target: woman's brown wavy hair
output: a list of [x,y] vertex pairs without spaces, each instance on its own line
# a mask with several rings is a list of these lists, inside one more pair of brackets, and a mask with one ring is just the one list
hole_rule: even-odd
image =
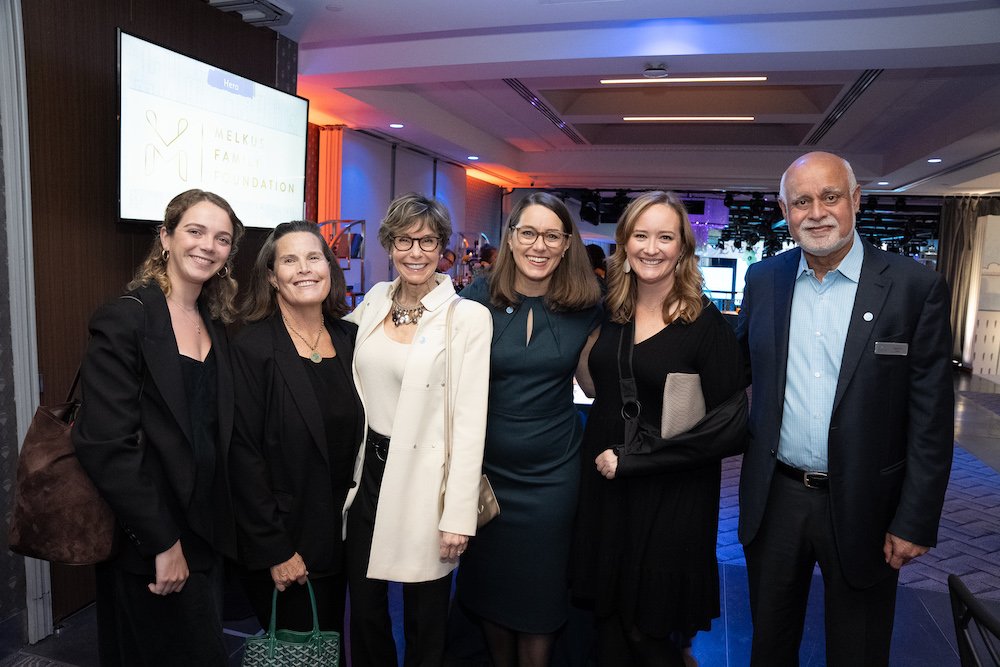
[[[202,287],[201,294],[213,319],[218,319],[227,324],[233,322],[237,316],[236,298],[238,290],[238,283],[233,277],[233,261],[238,249],[238,245],[244,234],[244,227],[228,202],[219,195],[198,189],[192,189],[176,195],[168,204],[165,210],[164,221],[157,230],[164,229],[168,235],[172,235],[187,210],[199,203],[207,201],[217,206],[225,211],[233,227],[231,250],[223,270],[206,281]],[[127,286],[128,291],[156,283],[167,297],[171,292],[170,281],[166,271],[167,262],[163,255],[164,249],[158,232],[146,257]]]
[[[674,210],[680,218],[682,256],[677,263],[672,291],[663,302],[663,319],[667,324],[677,319],[692,323],[699,316],[703,307],[702,293],[703,283],[702,275],[698,267],[695,238],[687,212],[681,200],[673,192],[654,191],[641,194],[630,202],[620,217],[615,234],[616,250],[607,261],[607,309],[612,320],[619,323],[625,323],[635,318],[636,280],[634,272],[625,273],[623,269],[626,259],[626,245],[635,228],[638,218],[652,206],[664,205]],[[670,313],[674,303],[678,305],[677,309]]]

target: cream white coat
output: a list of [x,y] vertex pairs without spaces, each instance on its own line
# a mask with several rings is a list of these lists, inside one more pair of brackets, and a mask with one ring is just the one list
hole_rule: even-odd
[[[444,427],[445,333],[449,302],[457,297],[449,277],[437,273],[438,285],[420,301],[426,309],[417,326],[406,364],[392,428],[390,445],[378,502],[368,570],[368,578],[404,582],[430,581],[446,576],[457,565],[439,557],[440,531],[474,536],[478,509],[478,495],[486,428],[492,319],[487,307],[464,298],[455,308],[452,326],[452,357],[453,447],[447,486],[442,509],[442,490],[445,455]],[[356,351],[381,326],[391,306],[392,298],[400,280],[373,285],[358,308],[346,318],[358,325]],[[367,394],[358,371],[356,352],[353,373],[360,397],[367,406],[380,397]],[[359,482],[365,451],[362,446],[355,464],[355,482]]]

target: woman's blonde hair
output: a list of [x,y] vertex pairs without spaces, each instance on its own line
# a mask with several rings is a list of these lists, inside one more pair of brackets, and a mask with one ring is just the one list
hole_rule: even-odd
[[346,301],[346,288],[344,274],[337,259],[321,233],[316,223],[308,221],[292,221],[279,224],[265,240],[255,260],[250,279],[249,289],[242,307],[243,319],[248,322],[258,321],[272,315],[277,307],[277,293],[269,279],[273,271],[278,240],[287,234],[301,232],[312,234],[317,238],[322,248],[323,255],[330,267],[330,290],[322,305],[323,315],[330,318],[339,318],[349,311]]
[[[654,191],[641,194],[630,202],[620,217],[615,234],[616,250],[607,261],[607,292],[606,301],[609,314],[612,320],[619,323],[626,323],[635,317],[636,291],[636,280],[634,272],[625,273],[626,245],[634,230],[639,217],[654,205],[664,205],[676,212],[680,220],[681,255],[677,262],[672,290],[663,301],[663,318],[666,324],[678,319],[687,322],[693,322],[699,316],[703,307],[702,293],[703,279],[699,269],[694,235],[688,215],[682,201],[672,192]],[[670,312],[676,302],[677,308]]]
[[[227,324],[233,322],[237,317],[236,297],[239,286],[233,276],[232,262],[237,252],[239,243],[244,233],[244,226],[226,200],[216,194],[197,189],[191,189],[176,196],[167,204],[161,228],[169,235],[173,234],[183,216],[192,206],[206,201],[217,206],[225,211],[232,225],[232,241],[230,254],[222,270],[204,283],[201,293],[212,317]],[[167,259],[158,233],[146,257],[127,286],[128,291],[156,283],[167,297],[172,292],[167,270]]]
[[519,243],[513,230],[518,224],[523,213],[529,207],[535,205],[541,206],[551,211],[559,218],[564,232],[570,234],[567,250],[552,275],[544,299],[547,306],[555,311],[576,311],[592,307],[601,300],[601,291],[599,283],[591,268],[590,260],[577,227],[564,203],[557,197],[547,192],[533,192],[519,201],[512,209],[504,228],[498,255],[492,269],[489,279],[491,302],[494,306],[503,307],[517,305],[521,300],[515,288],[518,269],[510,245]]

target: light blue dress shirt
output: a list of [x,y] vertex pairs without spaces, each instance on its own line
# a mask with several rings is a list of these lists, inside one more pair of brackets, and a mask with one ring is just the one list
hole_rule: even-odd
[[835,270],[827,272],[821,283],[807,264],[805,254],[801,256],[793,293],[789,327],[789,337],[783,412],[777,458],[787,464],[802,470],[828,472],[828,433],[844,348],[865,252],[856,230],[851,249]]

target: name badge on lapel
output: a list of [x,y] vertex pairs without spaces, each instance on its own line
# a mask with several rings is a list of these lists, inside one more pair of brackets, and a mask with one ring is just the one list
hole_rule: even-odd
[[877,355],[900,356],[908,356],[908,343],[876,341],[874,347],[874,353]]

